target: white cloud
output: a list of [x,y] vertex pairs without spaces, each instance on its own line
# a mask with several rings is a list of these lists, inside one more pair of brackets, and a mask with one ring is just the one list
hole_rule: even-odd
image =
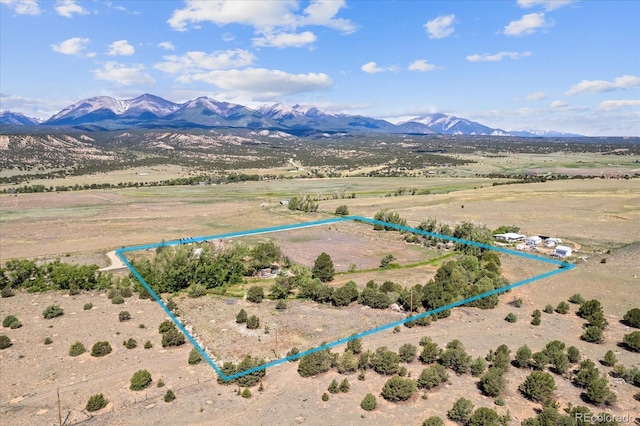
[[629,75],[624,75],[617,78],[612,82],[601,80],[583,80],[579,83],[572,86],[565,94],[569,96],[582,93],[595,93],[608,92],[620,89],[628,89],[640,86],[640,77]]
[[568,104],[564,102],[559,100],[554,100],[556,101],[551,102],[550,107],[551,108],[557,109],[560,108],[565,108],[569,106]]
[[452,34],[455,30],[453,26],[455,19],[454,13],[449,15],[443,15],[436,18],[424,24],[424,27],[427,31],[429,35],[429,38],[435,39],[439,39],[444,38]]
[[525,96],[525,99],[531,101],[536,101],[543,100],[547,98],[547,95],[543,92],[533,92],[535,93],[531,93]]
[[0,0],[0,4],[6,4],[10,8],[17,14],[24,15],[38,15],[42,12],[38,4],[37,0]]
[[92,71],[94,74],[96,79],[101,80],[116,82],[123,85],[142,84],[152,84],[156,82],[148,74],[144,73],[144,65],[138,65],[128,66],[115,62],[107,62],[102,69],[97,69]]
[[77,55],[81,53],[87,46],[91,41],[87,38],[74,37],[61,42],[57,44],[52,44],[51,46],[54,51],[60,53],[67,55]]
[[355,32],[356,27],[350,20],[335,17],[345,5],[344,0],[312,0],[308,7],[301,14],[297,13],[299,5],[297,0],[261,1],[242,0],[230,1],[217,0],[211,1],[185,0],[185,8],[175,10],[167,22],[174,30],[185,31],[189,24],[196,24],[202,22],[210,22],[221,26],[234,23],[247,25],[255,28],[257,33],[271,32],[276,33],[283,31],[284,29],[293,30],[299,27],[312,25],[329,27],[347,33]]
[[541,6],[546,10],[554,10],[564,6],[575,2],[577,0],[517,0],[518,5],[523,8],[529,8],[537,6]]
[[544,13],[532,13],[521,16],[523,17],[519,20],[510,22],[504,29],[504,35],[518,36],[527,35],[535,33],[537,29],[551,25],[546,22]]
[[59,15],[69,18],[72,18],[74,13],[80,15],[85,15],[89,13],[86,9],[76,3],[75,0],[58,0],[55,9]]
[[110,56],[129,56],[135,54],[135,48],[129,44],[127,40],[121,40],[111,43],[110,47],[106,54]]
[[190,51],[181,56],[175,55],[163,56],[164,61],[157,64],[153,67],[162,71],[173,74],[180,73],[184,74],[189,73],[213,70],[217,70],[248,66],[252,64],[255,58],[251,52],[240,49],[235,50],[217,51],[211,53],[207,53],[199,51]]
[[600,103],[597,109],[608,111],[623,109],[629,108],[640,107],[640,100],[608,100]]
[[300,33],[279,33],[277,34],[265,33],[262,37],[254,38],[252,43],[256,46],[265,47],[277,47],[281,48],[288,47],[301,47],[315,42],[317,38],[314,33],[308,31]]
[[372,74],[386,71],[386,69],[384,68],[379,67],[374,61],[371,61],[361,66],[361,70],[367,73],[368,73]]
[[426,62],[428,61],[421,59],[417,60],[416,60],[409,65],[408,69],[412,71],[417,71],[421,72],[432,71],[432,70],[436,69],[436,65],[430,64]]
[[509,58],[515,60],[522,58],[531,56],[531,52],[526,51],[524,52],[509,52],[504,51],[494,54],[476,54],[467,56],[466,59],[470,62],[500,62],[504,58]]
[[293,74],[278,70],[272,70],[261,68],[250,68],[241,70],[218,70],[190,75],[182,81],[200,81],[214,85],[222,89],[245,92],[264,99],[328,89],[333,85],[333,81],[327,74],[321,73]]
[[170,42],[169,41],[165,41],[158,44],[158,47],[171,51],[175,50],[175,46]]

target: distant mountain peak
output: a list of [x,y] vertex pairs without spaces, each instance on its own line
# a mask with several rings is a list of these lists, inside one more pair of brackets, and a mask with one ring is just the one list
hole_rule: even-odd
[[508,131],[492,128],[467,119],[442,113],[426,114],[401,123],[393,124],[384,120],[364,116],[324,111],[313,105],[300,104],[288,105],[281,103],[260,106],[256,109],[203,96],[178,104],[149,93],[130,99],[118,99],[108,96],[98,96],[79,101],[65,108],[42,123],[18,113],[5,112],[0,115],[0,124],[35,126],[40,125],[70,126],[98,130],[108,130],[138,128],[204,128],[227,127],[278,130],[299,135],[324,133],[328,134],[358,132],[397,134],[401,133],[412,134],[474,135],[540,137],[569,137],[581,135],[544,130]]

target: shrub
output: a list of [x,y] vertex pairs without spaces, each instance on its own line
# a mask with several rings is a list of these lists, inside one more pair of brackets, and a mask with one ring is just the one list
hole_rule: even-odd
[[162,347],[169,347],[180,346],[185,343],[185,338],[184,334],[175,327],[162,334]]
[[442,365],[436,364],[430,367],[423,370],[419,377],[417,381],[417,387],[421,389],[431,389],[447,381],[449,377],[447,371]]
[[474,406],[472,402],[465,398],[459,398],[454,404],[452,408],[447,412],[447,416],[453,421],[462,423],[466,423],[468,421],[472,414]]
[[570,302],[575,304],[582,305],[585,301],[585,299],[578,293],[573,295],[567,300]]
[[246,323],[247,330],[248,329],[258,329],[260,326],[260,321],[258,317],[254,315],[248,317]]
[[551,304],[547,304],[544,309],[544,312],[550,314],[552,314],[554,311],[554,309],[552,305]]
[[606,376],[602,376],[590,381],[586,389],[587,389],[586,396],[588,400],[594,404],[599,405],[603,404],[610,405],[614,403],[617,399],[616,395],[608,388],[608,382]]
[[202,360],[202,355],[195,347],[191,349],[188,359],[188,364],[193,365],[200,363]]
[[324,394],[323,392],[322,398],[321,396],[322,401],[327,402],[329,399],[329,394],[325,392]]
[[0,297],[4,298],[13,297],[15,294],[14,290],[11,287],[7,286],[0,291]]
[[556,388],[554,379],[549,373],[537,371],[532,372],[518,388],[526,398],[539,402],[543,402],[544,403],[550,400],[551,396]]
[[152,341],[147,340],[144,345],[144,349],[151,349],[153,346],[154,345],[150,342]]
[[336,379],[334,379],[330,384],[327,389],[329,393],[335,394],[339,392],[339,387],[338,383]]
[[581,304],[581,305],[577,312],[576,311],[577,315],[584,319],[588,319],[592,315],[597,312],[603,313],[602,304],[596,299],[592,299]]
[[537,326],[540,325],[541,321],[540,317],[538,316],[534,316],[531,322],[531,325]]
[[496,411],[487,407],[480,407],[474,411],[465,426],[482,426],[497,425],[501,423],[501,418]]
[[165,400],[163,401],[168,403],[176,399],[176,397],[174,393],[171,389],[168,389],[165,394],[163,399]]
[[162,322],[159,327],[159,333],[163,334],[169,331],[169,330],[176,329],[176,327],[174,323],[170,320],[166,320]]
[[514,323],[517,321],[517,317],[513,313],[509,313],[505,318],[505,322],[506,321],[510,323]]
[[145,329],[146,328],[144,324],[142,323],[140,324],[139,324],[138,328],[143,329]]
[[90,397],[85,407],[86,411],[92,412],[97,411],[103,408],[108,404],[108,400],[101,394],[95,394]]
[[565,314],[569,311],[570,307],[568,303],[563,301],[559,303],[555,310],[557,313],[561,314]]
[[112,348],[108,341],[99,341],[94,344],[92,348],[91,355],[95,357],[100,357],[105,356],[110,353],[112,352]]
[[17,321],[12,322],[9,327],[11,329],[17,329],[23,326],[21,322],[16,320]]
[[614,354],[613,351],[609,350],[610,351],[607,351],[601,363],[606,366],[611,367],[612,367],[617,363],[617,359]]
[[446,345],[446,349],[440,356],[439,362],[446,367],[450,368],[458,374],[463,374],[468,371],[471,363],[471,356],[467,354],[465,349],[461,342],[457,340],[453,340]]
[[473,361],[473,362],[470,367],[470,373],[471,373],[473,377],[479,377],[483,374],[487,367],[487,362],[484,358],[480,357]]
[[50,319],[63,315],[64,313],[63,309],[60,306],[56,305],[51,305],[46,308],[45,309],[42,313],[43,318],[48,319]]
[[49,337],[46,337],[44,340],[44,344],[47,345],[51,344],[52,342],[53,344],[53,340]]
[[514,306],[518,308],[522,307],[523,303],[523,299],[521,298],[519,298],[514,301]]
[[397,376],[395,376],[387,380],[380,395],[385,399],[392,402],[408,400],[416,389],[416,385],[415,381]]
[[207,290],[205,286],[200,284],[191,285],[188,291],[188,296],[192,298],[198,298],[203,296],[207,294]]
[[12,346],[12,344],[11,340],[8,336],[4,335],[0,335],[0,350],[5,349],[11,346]]
[[134,373],[130,380],[130,389],[136,391],[142,390],[148,388],[152,381],[151,374],[145,369],[141,369]]
[[86,349],[82,343],[78,341],[75,342],[75,343],[71,345],[68,354],[73,357],[78,356],[86,352]]
[[261,303],[264,298],[264,291],[262,287],[258,286],[251,286],[247,292],[246,299],[249,301],[256,303]]
[[19,322],[18,318],[16,316],[12,315],[9,315],[4,318],[2,325],[6,328],[10,327],[14,322]]
[[158,387],[156,388],[161,388],[165,386],[165,384],[163,380],[161,379],[159,379],[156,386]]
[[345,393],[349,391],[350,389],[350,384],[347,378],[344,378],[341,382],[339,386],[339,388],[340,392]]
[[86,303],[85,305],[84,303],[83,310],[91,310],[93,307],[92,303]]
[[252,394],[249,388],[246,388],[242,391],[241,396],[244,398],[249,398],[253,395]]
[[587,342],[594,343],[600,343],[604,340],[603,333],[603,329],[599,327],[595,326],[588,326],[585,330],[585,332],[581,335],[581,339]]
[[137,347],[137,343],[136,339],[133,338],[129,338],[129,339],[123,342],[123,346],[124,346],[128,349],[133,349]]
[[492,367],[483,375],[480,381],[479,386],[481,390],[484,394],[488,396],[495,397],[499,395],[504,389],[506,385],[506,379],[504,378],[503,371],[494,367]]
[[515,364],[520,368],[527,368],[530,366],[532,357],[532,352],[526,344],[517,350],[515,357]]
[[630,310],[624,315],[623,320],[626,325],[636,328],[640,328],[640,308],[635,308]]
[[430,418],[425,419],[422,425],[423,426],[444,426],[445,424],[443,420],[439,417],[435,416],[428,417]]
[[125,301],[122,295],[118,294],[116,294],[111,300],[112,304],[123,304]]
[[367,411],[371,411],[375,409],[377,405],[377,403],[376,399],[374,395],[370,393],[368,393],[363,399],[360,404],[361,408]]
[[623,339],[623,343],[627,349],[628,349],[635,352],[640,352],[640,331],[635,331],[631,333],[624,335]]
[[335,210],[335,215],[337,215],[344,216],[349,215],[349,211],[347,205],[339,205]]
[[572,346],[567,349],[567,356],[570,363],[576,363],[580,361],[580,353],[578,349],[574,346]]
[[284,310],[288,307],[287,306],[286,302],[282,299],[281,299],[277,302],[275,310]]
[[371,360],[372,367],[377,373],[385,375],[389,375],[396,374],[399,370],[400,356],[394,352],[389,350],[384,346],[376,349],[375,353]]
[[131,316],[129,312],[127,311],[121,311],[119,314],[119,321],[122,322],[131,319]]
[[241,309],[236,316],[236,323],[240,324],[242,323],[246,323],[248,315],[244,309]]
[[416,358],[417,352],[417,347],[411,344],[407,343],[402,345],[399,349],[399,356],[401,361],[406,363],[410,363],[411,362]]
[[331,368],[332,360],[332,356],[329,350],[322,350],[301,357],[297,369],[301,377],[310,377],[327,371]]
[[113,299],[116,295],[120,294],[119,293],[118,289],[114,288],[110,288],[107,294],[108,299]]

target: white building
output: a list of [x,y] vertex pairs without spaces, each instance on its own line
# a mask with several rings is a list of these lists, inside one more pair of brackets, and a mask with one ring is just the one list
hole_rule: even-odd
[[553,256],[562,257],[560,258],[568,257],[572,255],[572,250],[571,248],[566,246],[558,245],[552,253]]
[[496,234],[493,236],[495,240],[499,241],[508,242],[514,242],[521,241],[525,239],[525,235],[510,232],[508,233],[500,234]]
[[525,242],[526,244],[531,246],[535,246],[539,245],[542,241],[542,238],[538,236],[531,236],[525,238]]

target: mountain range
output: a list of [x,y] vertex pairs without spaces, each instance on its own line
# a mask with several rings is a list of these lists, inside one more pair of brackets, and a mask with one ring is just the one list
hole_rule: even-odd
[[145,94],[132,99],[117,99],[106,95],[82,100],[67,107],[46,120],[42,121],[17,112],[6,111],[0,112],[0,126],[50,128],[73,128],[85,131],[97,131],[160,128],[242,128],[278,130],[297,135],[320,133],[351,133],[424,134],[513,136],[524,137],[576,137],[581,135],[541,130],[508,131],[492,128],[467,119],[439,113],[426,115],[396,124],[384,120],[364,116],[326,112],[310,105],[297,105],[289,106],[279,103],[254,109],[238,104],[217,101],[207,97],[201,97],[182,103],[175,103],[151,94]]

